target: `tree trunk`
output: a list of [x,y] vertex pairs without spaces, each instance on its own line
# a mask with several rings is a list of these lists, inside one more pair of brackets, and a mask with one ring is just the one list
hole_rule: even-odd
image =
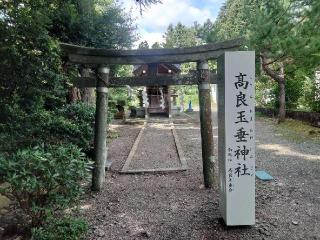
[[68,103],[75,103],[79,101],[80,101],[81,97],[81,95],[79,89],[75,87],[71,87],[69,90],[68,97]]
[[268,66],[274,63],[274,61],[268,62],[266,57],[264,54],[260,54],[261,59],[262,63],[262,67],[265,73],[279,84],[279,106],[278,113],[279,111],[278,118],[278,123],[284,122],[285,121],[286,113],[286,109],[285,104],[286,106],[285,97],[285,82],[284,65],[281,61],[280,66],[280,73],[277,73]]
[[94,90],[93,88],[85,88],[81,90],[81,101],[89,105],[94,105],[95,101]]
[[[66,100],[68,104],[75,103],[81,99],[81,95],[79,89],[73,86],[68,89],[66,97]],[[63,62],[62,69],[63,69],[63,73],[66,74],[68,73],[68,67],[67,62]]]
[[[92,88],[84,88],[82,89],[81,90],[81,101],[90,105],[94,105],[95,103],[95,98],[94,89]],[[82,77],[90,77],[90,69],[86,68],[82,68],[81,70],[80,68],[80,73]]]
[[284,65],[282,62],[280,65],[280,76],[281,80],[277,83],[279,83],[279,110],[278,123],[284,122],[285,120],[286,115],[285,100],[285,80],[284,69]]
[[283,81],[279,83],[279,90],[280,88],[279,95],[279,108],[278,123],[284,122],[285,120],[286,115],[285,98],[285,82]]

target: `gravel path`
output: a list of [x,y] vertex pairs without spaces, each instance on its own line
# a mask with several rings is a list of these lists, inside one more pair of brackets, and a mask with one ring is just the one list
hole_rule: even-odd
[[[87,239],[106,239],[110,240],[131,239],[233,239],[320,239],[320,148],[316,143],[308,143],[298,144],[284,139],[276,133],[273,124],[270,120],[259,118],[256,124],[257,170],[267,170],[277,181],[268,182],[256,181],[256,212],[257,224],[252,227],[236,227],[228,228],[221,222],[218,205],[218,190],[203,190],[200,138],[200,132],[197,113],[193,113],[194,121],[189,117],[181,120],[181,115],[175,126],[190,169],[189,171],[166,174],[150,174],[122,175],[118,173],[138,133],[141,126],[118,125],[116,128],[119,133],[119,138],[114,140],[109,146],[109,156],[114,162],[111,169],[108,173],[104,190],[96,194],[90,193],[83,202],[82,209],[82,215],[87,218],[91,226]],[[215,125],[214,130],[216,146],[217,140],[217,129]],[[152,143],[145,141],[146,146]]]
[[129,167],[131,169],[149,169],[181,167],[181,165],[178,154],[176,148],[174,138],[172,133],[170,124],[152,123],[148,123],[144,131],[136,152]]
[[132,146],[141,129],[142,125],[125,125],[120,123],[122,122],[118,121],[110,127],[112,128],[110,129],[117,131],[119,135],[118,138],[115,139],[108,143],[108,160],[112,161],[112,169],[120,169],[125,162],[126,159],[130,152]]

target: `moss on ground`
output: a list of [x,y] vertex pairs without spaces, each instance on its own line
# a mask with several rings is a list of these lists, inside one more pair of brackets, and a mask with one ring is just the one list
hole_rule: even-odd
[[318,143],[320,143],[320,128],[314,127],[304,122],[296,120],[290,119],[286,119],[285,123],[278,124],[276,127],[277,132],[279,133],[285,138],[292,141],[300,143],[303,142],[310,141],[314,141]]

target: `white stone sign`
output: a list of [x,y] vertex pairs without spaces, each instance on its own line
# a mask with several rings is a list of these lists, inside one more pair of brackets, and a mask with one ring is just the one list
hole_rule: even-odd
[[223,218],[227,226],[242,225],[251,225],[255,224],[255,128],[255,88],[254,84],[255,80],[255,53],[252,51],[239,51],[235,52],[225,52],[218,60],[218,75],[219,79],[218,90],[218,149],[220,188],[220,209]]

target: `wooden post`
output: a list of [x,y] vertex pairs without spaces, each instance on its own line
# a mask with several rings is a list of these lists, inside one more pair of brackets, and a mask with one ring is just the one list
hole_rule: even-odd
[[139,107],[143,107],[143,97],[142,95],[143,93],[142,94],[143,90],[138,90],[138,97],[139,103]]
[[172,101],[171,108],[173,109],[177,109],[177,92],[175,88],[172,88],[171,95],[172,93],[171,97],[172,95]]
[[168,110],[168,116],[170,120],[172,116],[171,98],[172,91],[171,86],[167,86],[167,94]]
[[105,178],[105,163],[107,156],[107,148],[106,144],[107,138],[107,110],[108,106],[107,101],[107,94],[108,90],[106,84],[109,78],[109,68],[105,66],[99,67],[97,72],[96,97],[96,108],[95,123],[94,144],[95,162],[92,181],[92,190],[97,191],[101,191]]
[[145,119],[148,120],[149,118],[148,108],[149,106],[148,95],[148,91],[147,87],[144,87],[143,92],[144,97],[143,98],[143,103],[145,110]]
[[213,187],[214,179],[214,167],[213,144],[212,120],[211,103],[211,99],[209,73],[208,64],[206,60],[202,62],[198,62],[197,66],[199,77],[199,86],[198,84],[199,94],[200,117],[201,125],[201,134],[202,156],[203,166],[204,184],[207,189]]

